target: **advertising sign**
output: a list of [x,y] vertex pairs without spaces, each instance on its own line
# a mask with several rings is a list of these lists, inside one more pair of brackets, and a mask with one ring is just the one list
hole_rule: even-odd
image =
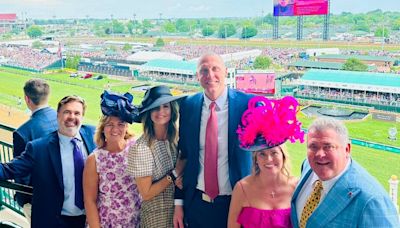
[[275,92],[275,73],[269,72],[254,72],[248,71],[246,72],[238,72],[235,79],[236,79],[236,89],[240,90],[247,93],[266,94],[273,95]]
[[274,10],[273,16],[295,16],[316,15],[324,15],[328,14],[328,0],[273,0]]

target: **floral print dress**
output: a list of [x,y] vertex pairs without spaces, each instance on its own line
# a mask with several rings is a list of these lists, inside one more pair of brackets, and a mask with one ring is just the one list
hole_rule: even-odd
[[118,153],[110,153],[103,149],[96,149],[94,153],[96,158],[96,168],[99,175],[99,189],[97,203],[99,214],[101,227],[113,228],[116,227],[139,227],[140,219],[139,215],[142,201],[138,191],[136,183],[133,176],[129,175],[126,171],[128,156],[128,149],[134,142],[133,140],[128,142],[126,148],[122,151]]

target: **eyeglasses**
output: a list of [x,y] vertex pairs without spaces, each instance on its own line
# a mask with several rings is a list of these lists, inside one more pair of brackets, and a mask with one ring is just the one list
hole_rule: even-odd
[[211,67],[204,66],[200,66],[200,69],[199,67],[198,71],[201,76],[204,76],[209,75],[210,72],[217,73],[221,72],[222,71],[221,67],[217,66],[209,66]]
[[337,150],[339,146],[336,146],[332,144],[327,144],[320,146],[315,144],[311,144],[307,146],[308,150],[314,153],[318,152],[322,147],[322,150],[327,153],[330,153]]

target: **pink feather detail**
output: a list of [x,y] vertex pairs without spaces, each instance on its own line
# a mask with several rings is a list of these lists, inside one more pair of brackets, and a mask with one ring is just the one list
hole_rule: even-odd
[[296,115],[299,105],[297,101],[294,97],[288,96],[278,100],[274,100],[261,96],[256,96],[249,100],[248,105],[248,109],[242,114],[241,123],[237,130],[241,147],[248,148],[254,145],[256,138],[262,136],[269,146],[277,145],[289,140],[292,144],[298,139],[302,144],[304,141],[304,133],[301,129],[301,124],[297,119]]

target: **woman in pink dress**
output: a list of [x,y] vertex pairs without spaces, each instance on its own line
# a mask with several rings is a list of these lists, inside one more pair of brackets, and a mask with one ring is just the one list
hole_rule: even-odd
[[233,228],[237,227],[252,228],[266,227],[273,228],[288,228],[292,227],[290,219],[290,204],[292,193],[294,192],[298,179],[290,174],[290,163],[288,154],[284,142],[289,139],[292,143],[296,140],[303,141],[304,133],[301,131],[300,124],[297,120],[296,115],[298,103],[293,97],[285,97],[280,100],[270,100],[264,97],[254,97],[249,102],[248,108],[242,117],[242,124],[237,131],[239,135],[240,144],[243,149],[253,153],[253,171],[251,175],[244,178],[237,183],[233,190],[228,219],[228,227]]
[[128,130],[128,123],[132,123],[134,113],[131,104],[133,97],[129,94],[121,95],[104,92],[102,96],[101,108],[103,113],[96,131],[95,138],[97,147],[87,159],[83,176],[84,200],[87,217],[87,221],[90,228],[110,228],[118,227],[122,228],[126,227],[132,228],[139,227],[140,217],[141,198],[134,178],[126,171],[128,162],[128,157],[129,147],[134,144],[133,136]]

